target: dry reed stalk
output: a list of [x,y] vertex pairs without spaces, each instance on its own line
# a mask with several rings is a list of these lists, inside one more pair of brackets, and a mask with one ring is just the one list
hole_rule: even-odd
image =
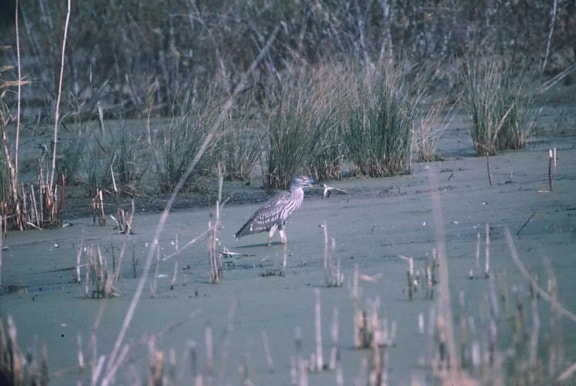
[[379,316],[380,302],[378,298],[376,301],[371,302],[370,312],[368,318],[368,328],[370,332],[370,340],[368,344],[370,351],[368,386],[385,386],[388,384],[389,354],[388,348],[392,346],[396,336],[396,327],[394,322],[389,328],[387,318]]
[[528,354],[529,358],[528,360],[528,364],[530,371],[528,371],[528,380],[529,384],[536,384],[535,374],[538,370],[539,366],[538,354],[538,345],[540,325],[540,318],[538,312],[538,308],[537,301],[534,297],[532,300],[532,323],[530,335],[529,339]]
[[53,145],[52,164],[50,178],[48,186],[48,191],[52,194],[54,186],[54,178],[56,170],[56,166],[58,138],[58,130],[60,123],[60,103],[62,95],[63,80],[64,74],[64,67],[66,48],[66,44],[71,11],[71,0],[67,0],[67,10],[64,28],[64,31],[62,43],[61,58],[59,78],[57,95],[54,118],[54,136]]
[[[466,316],[463,312],[460,315],[460,363],[462,368],[466,368],[470,366],[468,358],[468,342],[467,323]],[[462,290],[459,293],[459,301],[461,309],[465,309],[465,303],[464,294]]]
[[490,164],[490,156],[489,151],[487,151],[486,156],[486,164],[488,179],[489,184],[492,188],[493,185],[492,174],[491,175]]
[[75,269],[76,273],[76,282],[79,283],[81,282],[81,274],[80,270],[81,264],[81,256],[84,249],[84,228],[83,226],[81,233],[81,238],[80,243],[76,256],[76,265]]
[[437,175],[433,172],[429,172],[430,187],[433,194],[431,194],[434,219],[437,248],[438,266],[439,270],[440,298],[438,303],[439,317],[443,319],[443,333],[446,338],[443,340],[447,369],[458,369],[455,344],[449,283],[450,283],[449,277],[448,262],[446,250],[444,224],[442,207],[440,197],[438,193],[438,186]]
[[113,282],[114,275],[109,272],[107,266],[107,260],[102,254],[99,246],[95,248],[93,247],[88,248],[86,256],[87,261],[86,265],[87,267],[86,273],[85,296],[92,298],[107,298],[117,295],[113,286],[114,280]]
[[359,292],[359,269],[358,264],[354,264],[354,270],[352,284],[351,295],[354,307],[354,344],[355,348],[359,348],[364,347],[365,323],[365,314],[360,305]]
[[410,301],[413,300],[413,294],[417,289],[417,285],[415,280],[414,271],[414,267],[413,258],[400,255],[399,257],[404,260],[407,261],[408,265],[407,274],[407,278],[408,298]]
[[287,257],[288,253],[287,244],[286,242],[283,246],[282,252],[283,254],[282,269],[280,275],[280,276],[284,276],[287,265]]
[[147,386],[163,386],[164,364],[164,355],[162,351],[157,349],[155,344],[155,340],[153,336],[148,340],[149,358],[149,371],[147,375]]
[[549,149],[548,166],[548,173],[549,191],[552,192],[553,190],[553,180],[552,171],[553,165],[555,162],[555,156],[554,154],[555,150]]
[[209,234],[208,239],[209,262],[210,264],[210,283],[215,284],[219,282],[220,278],[220,268],[218,264],[219,254],[217,250],[216,243],[217,241],[215,228],[217,227],[217,224],[212,222],[212,219],[208,223]]
[[485,265],[484,274],[485,278],[489,278],[490,276],[490,227],[488,223],[487,223],[485,227],[485,232],[486,236],[485,243]]
[[176,257],[175,257],[173,274],[170,287],[170,290],[173,290],[177,279],[178,267],[178,263],[180,255],[179,248],[178,238],[178,234],[176,234],[175,237],[174,245]]
[[436,255],[436,250],[435,247],[432,251],[432,255],[426,254],[425,267],[426,289],[426,299],[432,300],[434,296],[434,287],[437,282],[436,275],[437,262]]
[[207,386],[210,386],[214,377],[214,354],[212,332],[210,325],[207,325],[205,329],[206,363],[206,368],[205,373],[206,377],[205,380]]
[[475,268],[476,272],[478,272],[480,268],[479,267],[480,263],[480,259],[481,241],[481,236],[480,232],[477,232],[476,246],[475,261]]
[[218,167],[219,182],[218,199],[216,202],[216,213],[214,223],[210,220],[208,224],[209,233],[208,234],[208,243],[210,267],[210,282],[214,284],[219,282],[222,271],[221,255],[218,247],[220,240],[220,230],[221,226],[220,219],[220,204],[222,199],[223,177],[223,173],[221,163]]
[[92,201],[93,220],[93,224],[96,224],[96,218],[98,218],[98,225],[102,226],[106,226],[106,218],[104,208],[103,193],[101,189],[97,189],[96,193],[93,198]]
[[[339,336],[339,312],[337,308],[334,308],[333,313],[333,320],[331,328],[332,349],[331,347],[329,364],[328,366],[329,370],[336,370],[339,363],[339,352],[338,348]],[[342,375],[337,374],[337,378]]]
[[202,380],[202,376],[198,369],[197,357],[196,342],[191,340],[188,344],[188,349],[190,364],[191,379],[194,380],[194,386],[200,386],[203,384]]
[[157,280],[159,275],[160,255],[160,247],[158,242],[154,243],[153,247],[156,252],[155,267],[155,271],[153,277],[153,279],[150,285],[150,295],[152,298],[156,297],[157,293]]
[[322,224],[324,239],[324,264],[325,282],[328,287],[338,287],[343,285],[343,276],[340,270],[340,261],[339,259],[335,265],[334,261],[335,239],[333,238],[329,239],[328,235],[328,231],[326,222],[325,220]]
[[4,248],[3,244],[4,236],[3,230],[4,214],[0,212],[0,289],[2,286],[2,276],[3,270],[2,272],[3,252]]
[[553,3],[553,8],[551,14],[550,28],[547,40],[545,53],[541,68],[541,72],[544,73],[547,65],[550,52],[552,43],[552,38],[554,34],[555,23],[557,18],[557,9],[558,9],[557,5],[558,1],[554,0]]
[[301,331],[298,326],[295,330],[295,355],[291,359],[291,385],[304,386],[308,386],[308,363],[304,358],[302,352],[302,338]]
[[271,354],[269,340],[266,330],[263,330],[261,334],[262,334],[262,339],[266,362],[269,372],[272,373],[274,372],[274,362]]
[[7,321],[8,319],[8,331],[9,341],[8,352],[10,356],[9,363],[8,374],[11,378],[11,384],[16,386],[24,384],[24,369],[25,361],[21,352],[19,346],[17,342],[17,330],[11,315],[9,315]]
[[314,367],[314,371],[318,372],[322,372],[324,365],[322,345],[322,333],[321,310],[321,304],[320,291],[317,287],[314,291],[315,297],[315,323],[316,345],[316,356],[315,354],[316,363],[311,365],[315,366]]
[[132,262],[133,274],[133,278],[136,278],[137,276],[137,268],[139,261],[139,257],[136,256],[135,241],[132,246]]

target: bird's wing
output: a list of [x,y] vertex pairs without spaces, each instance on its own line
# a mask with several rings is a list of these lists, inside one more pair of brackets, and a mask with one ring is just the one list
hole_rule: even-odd
[[258,209],[236,234],[235,237],[238,238],[251,234],[270,230],[273,225],[282,221],[282,214],[283,208],[285,208],[290,199],[290,195],[287,191],[282,193],[273,198],[264,205]]

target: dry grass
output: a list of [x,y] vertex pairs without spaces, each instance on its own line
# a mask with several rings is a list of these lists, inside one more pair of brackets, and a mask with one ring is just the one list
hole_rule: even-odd
[[512,73],[512,69],[508,67],[499,59],[488,56],[470,60],[463,65],[461,75],[465,89],[464,98],[472,117],[471,134],[477,156],[493,155],[500,150],[523,148],[531,127],[531,101],[525,83],[516,75]]
[[415,109],[417,97],[411,97],[407,90],[408,84],[399,70],[382,68],[378,74],[360,73],[358,77],[352,86],[354,91],[352,96],[343,137],[347,148],[347,158],[353,163],[355,174],[372,177],[379,177],[410,173],[410,161],[411,139],[415,117]]

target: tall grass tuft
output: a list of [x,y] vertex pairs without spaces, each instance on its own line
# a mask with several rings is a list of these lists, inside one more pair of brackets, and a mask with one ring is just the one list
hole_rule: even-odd
[[267,116],[268,136],[269,147],[266,158],[267,169],[264,180],[264,186],[274,188],[287,187],[293,175],[305,169],[315,178],[339,177],[341,173],[341,147],[337,121],[337,98],[332,90],[334,85],[331,80],[327,81],[324,77],[328,69],[321,68],[317,70],[305,71],[278,85],[278,90],[272,103],[266,111]]
[[[209,105],[196,105],[187,113],[172,120],[169,125],[161,130],[160,136],[157,140],[155,160],[159,186],[162,192],[171,192],[184,174],[200,149],[212,127],[219,111]],[[222,136],[216,136],[200,160],[191,177],[187,179],[183,186],[184,190],[197,190],[201,187],[196,178],[215,174],[215,166],[218,162],[217,145]]]
[[522,82],[518,81],[511,69],[501,61],[490,57],[485,57],[473,61],[465,62],[461,70],[461,76],[463,80],[465,89],[465,100],[472,118],[471,134],[477,156],[494,155],[497,151],[522,148],[526,141],[527,133],[530,128],[530,116],[531,98],[525,96],[526,88]]
[[441,98],[426,107],[426,111],[418,121],[414,128],[412,136],[412,152],[418,161],[423,162],[430,162],[438,159],[437,150],[438,141],[446,130],[451,122],[451,113],[452,108],[447,108],[448,102],[446,98]]
[[218,151],[223,169],[225,179],[229,180],[244,181],[249,179],[250,175],[257,164],[262,162],[265,131],[262,127],[260,115],[254,113],[249,105],[246,104],[237,109],[237,113],[232,118],[218,147]]
[[410,163],[411,135],[415,118],[415,105],[416,99],[409,95],[398,70],[383,70],[380,74],[368,75],[361,79],[356,80],[344,136],[347,149],[348,156],[353,164],[355,174],[372,177],[379,177],[410,173]]

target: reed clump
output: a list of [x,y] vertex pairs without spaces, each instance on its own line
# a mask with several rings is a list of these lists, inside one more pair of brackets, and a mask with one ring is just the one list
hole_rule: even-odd
[[275,188],[284,188],[288,186],[291,179],[294,175],[306,169],[315,178],[337,178],[341,176],[341,139],[338,134],[337,107],[339,102],[338,93],[333,77],[327,80],[323,75],[329,73],[328,69],[320,68],[299,73],[295,70],[287,75],[287,81],[273,84],[275,93],[266,107],[266,121],[268,143],[265,162],[264,187]]
[[525,83],[519,80],[519,76],[513,74],[512,69],[500,60],[491,56],[481,56],[463,63],[460,75],[464,85],[464,99],[472,118],[471,134],[476,154],[480,156],[493,155],[502,150],[519,149],[525,145],[531,126],[531,98]]
[[352,162],[355,174],[372,177],[379,177],[410,173],[411,141],[416,114],[415,105],[416,99],[407,92],[408,85],[399,70],[391,69],[381,69],[380,73],[361,73],[352,86],[354,91],[349,108],[343,136],[347,151],[347,158]]

